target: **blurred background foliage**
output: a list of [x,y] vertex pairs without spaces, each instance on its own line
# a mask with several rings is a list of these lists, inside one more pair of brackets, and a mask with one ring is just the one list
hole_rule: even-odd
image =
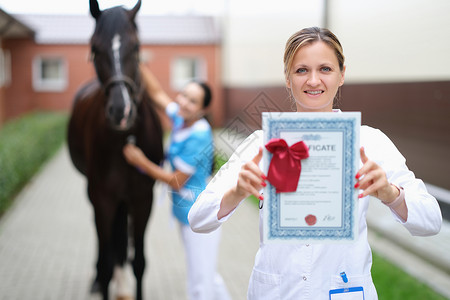
[[65,140],[68,117],[68,114],[49,112],[34,112],[23,116],[7,123],[0,129],[0,215],[2,215],[10,205],[15,195],[32,177],[40,168],[62,145]]

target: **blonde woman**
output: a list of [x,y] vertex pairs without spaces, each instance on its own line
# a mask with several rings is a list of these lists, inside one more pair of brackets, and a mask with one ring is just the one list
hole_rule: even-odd
[[[319,244],[307,245],[265,244],[261,241],[248,287],[248,299],[329,299],[330,291],[346,287],[361,287],[366,300],[377,299],[377,293],[371,278],[372,255],[367,236],[366,214],[369,203],[369,195],[376,197],[391,209],[393,217],[399,222],[413,235],[425,236],[437,234],[441,228],[442,218],[440,209],[435,198],[428,193],[422,181],[415,178],[414,174],[407,168],[404,158],[391,141],[379,130],[363,125],[360,131],[361,160],[360,169],[355,175],[357,182],[354,188],[360,190],[358,215],[359,235],[355,243],[349,244]],[[343,50],[340,43],[334,34],[328,30],[314,27],[304,29],[291,36],[287,42],[284,57],[286,86],[290,91],[298,112],[340,112],[333,109],[333,101],[340,86],[344,85],[345,71]],[[263,140],[262,131],[256,131],[240,145],[227,164],[219,171],[199,197],[189,213],[189,221],[192,229],[197,232],[210,232],[215,230],[231,216],[241,201],[252,194],[263,201],[262,189],[266,184],[266,178],[261,164]],[[260,231],[262,231],[262,214],[260,210]],[[345,279],[340,275],[345,270]]]

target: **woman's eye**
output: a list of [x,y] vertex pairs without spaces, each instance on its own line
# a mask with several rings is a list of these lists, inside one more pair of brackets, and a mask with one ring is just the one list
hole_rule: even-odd
[[325,72],[330,72],[331,70],[331,68],[329,67],[322,67],[322,69],[321,70]]
[[296,70],[296,73],[305,73],[308,71],[304,68],[300,68]]

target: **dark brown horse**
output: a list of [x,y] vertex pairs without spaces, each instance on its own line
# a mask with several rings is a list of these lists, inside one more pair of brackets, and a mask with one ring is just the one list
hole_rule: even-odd
[[140,300],[142,296],[142,279],[145,267],[144,248],[144,234],[151,211],[153,196],[152,192],[154,180],[129,165],[123,157],[122,150],[128,138],[132,136],[137,144],[153,162],[159,163],[163,157],[161,124],[152,103],[140,83],[139,62],[139,43],[135,18],[141,4],[140,0],[133,9],[127,10],[121,7],[116,7],[101,11],[96,0],[90,0],[90,10],[97,23],[91,41],[93,61],[98,78],[82,87],[75,97],[68,132],[68,145],[72,161],[76,168],[87,177],[89,199],[93,205],[98,239],[97,275],[92,289],[98,288],[102,293],[104,299],[108,299],[108,288],[115,266],[123,266],[127,259],[128,232],[134,241],[133,269],[136,279],[136,298]]

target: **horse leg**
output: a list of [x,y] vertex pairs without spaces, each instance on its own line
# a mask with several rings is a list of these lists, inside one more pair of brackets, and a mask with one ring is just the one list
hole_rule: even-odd
[[144,236],[147,223],[150,215],[152,202],[152,196],[148,196],[141,199],[135,203],[140,203],[138,207],[134,206],[133,215],[133,229],[134,247],[135,253],[133,263],[133,269],[136,279],[136,300],[142,300],[142,280],[146,264],[144,253]]
[[144,255],[143,251],[144,247],[143,242],[143,238],[137,237],[135,235],[135,257],[133,261],[133,269],[136,279],[136,300],[142,300],[142,280],[145,267],[146,264]]
[[114,264],[114,257],[112,237],[112,233],[115,210],[114,206],[107,200],[103,199],[103,201],[96,199],[97,201],[91,201],[94,205],[95,221],[97,231],[98,243],[97,279],[99,284],[102,295],[104,300],[108,300],[109,297],[108,292],[108,287],[112,277]]
[[122,201],[119,205],[114,223],[113,238],[116,257],[116,263],[113,275],[116,286],[116,295],[117,299],[129,299],[133,293],[130,282],[126,266],[127,259],[128,253],[128,216],[127,205]]

